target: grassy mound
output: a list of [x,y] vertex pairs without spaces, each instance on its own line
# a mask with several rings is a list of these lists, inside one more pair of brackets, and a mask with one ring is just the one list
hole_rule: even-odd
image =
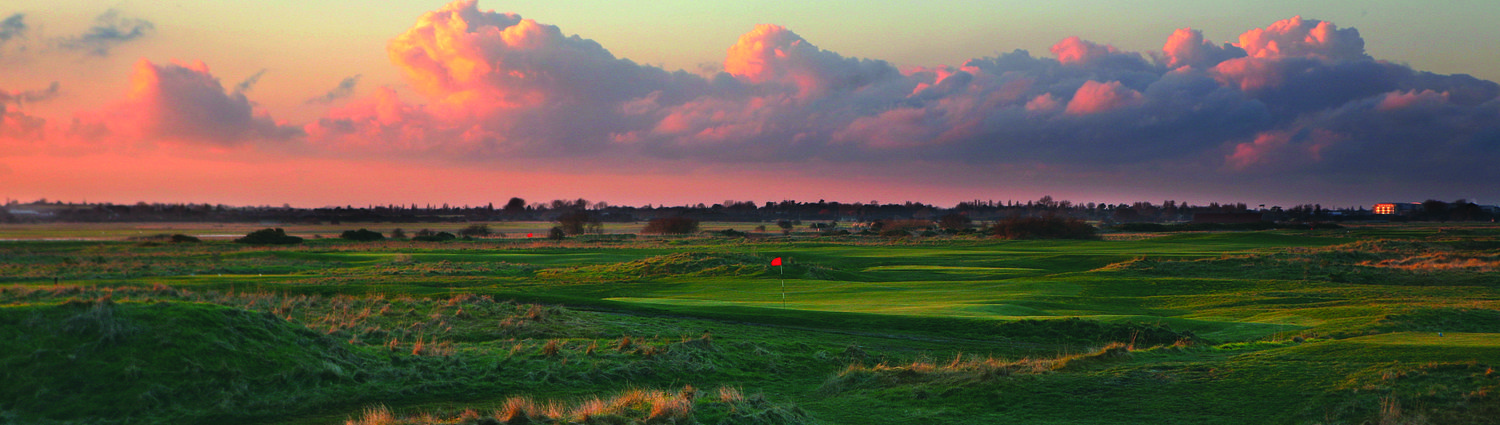
[[1406,313],[1389,315],[1377,324],[1379,329],[1387,331],[1450,332],[1500,333],[1500,311],[1484,309],[1450,308],[1429,308],[1416,310]]
[[116,303],[106,298],[96,301],[72,301],[61,304],[7,306],[0,309],[0,382],[0,409],[20,416],[63,420],[111,418],[124,422],[150,417],[156,420],[210,419],[216,417],[269,414],[296,400],[278,400],[281,390],[321,386],[324,382],[356,379],[350,373],[363,360],[336,341],[267,314],[197,303]]
[[1122,342],[1140,346],[1169,345],[1180,342],[1193,343],[1200,339],[1191,331],[1176,331],[1166,326],[1134,323],[1107,323],[1076,318],[1048,320],[1025,320],[1003,323],[995,326],[994,331],[997,335],[1017,340],[1063,344],[1098,344],[1116,342]]

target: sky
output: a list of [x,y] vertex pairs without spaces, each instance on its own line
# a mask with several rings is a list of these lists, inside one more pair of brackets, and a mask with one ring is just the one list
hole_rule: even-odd
[[199,1],[191,2],[11,0],[0,6],[0,194],[8,199],[134,203],[139,201],[302,206],[438,203],[465,205],[578,198],[628,205],[765,201],[922,202],[948,206],[966,200],[1026,200],[1048,195],[1077,202],[1187,201],[1283,205],[1368,206],[1376,202],[1466,199],[1500,205],[1500,65],[1488,46],[1500,39],[1500,2],[1462,0],[1427,4],[1393,1],[990,1],[650,2],[628,5],[605,1]]

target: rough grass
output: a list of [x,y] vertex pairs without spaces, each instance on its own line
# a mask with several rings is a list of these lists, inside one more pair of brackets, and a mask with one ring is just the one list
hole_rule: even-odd
[[762,394],[743,396],[738,388],[721,386],[717,391],[705,393],[689,385],[675,391],[631,389],[607,398],[589,397],[573,402],[555,400],[542,402],[529,397],[509,397],[499,409],[486,414],[470,408],[455,416],[436,415],[429,413],[414,415],[396,415],[384,406],[368,407],[360,418],[350,418],[345,425],[500,424],[543,424],[566,423],[593,424],[738,424],[791,425],[817,423],[801,408],[770,403]]
[[[512,397],[529,398],[542,415],[577,422],[573,410],[608,412],[615,398],[637,388],[742,388],[790,403],[827,423],[1149,423],[1153,424],[1324,423],[1494,423],[1500,301],[1493,269],[1439,265],[1500,256],[1500,241],[1489,230],[1386,226],[1320,231],[1179,234],[1097,241],[1001,241],[973,238],[780,237],[732,240],[712,237],[356,243],[313,239],[298,247],[250,248],[220,241],[145,246],[132,242],[21,242],[0,244],[0,317],[1,376],[0,401],[0,422],[249,423],[278,422],[326,424],[364,417],[363,407],[385,404],[389,419],[464,424],[495,420]],[[724,389],[695,395],[691,421],[719,424],[743,406],[707,399],[746,400],[755,397]],[[1136,345],[1127,355],[1061,358],[1112,341]],[[773,257],[785,257],[786,305],[780,302],[783,274],[766,266]],[[820,391],[854,363],[841,391]],[[644,407],[620,417],[646,423]]]
[[950,362],[941,363],[926,359],[919,359],[910,363],[898,365],[879,364],[868,366],[858,363],[852,364],[828,379],[819,389],[825,394],[833,394],[860,389],[906,385],[932,384],[950,387],[976,385],[1020,375],[1034,375],[1069,369],[1079,369],[1094,364],[1117,361],[1130,357],[1130,347],[1124,343],[1112,343],[1085,353],[1043,358],[1024,358],[1013,360],[991,357],[966,356],[959,352]]
[[538,277],[561,280],[565,279],[589,281],[597,280],[608,281],[621,281],[690,276],[699,277],[724,276],[749,276],[764,273],[769,267],[770,259],[758,255],[735,253],[680,252],[616,264],[583,266],[564,269],[551,269],[536,273]]

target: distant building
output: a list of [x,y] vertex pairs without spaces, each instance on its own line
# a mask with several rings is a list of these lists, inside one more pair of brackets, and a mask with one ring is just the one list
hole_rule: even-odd
[[1373,209],[1373,213],[1377,215],[1410,215],[1419,213],[1423,211],[1423,207],[1421,203],[1379,203],[1374,205]]

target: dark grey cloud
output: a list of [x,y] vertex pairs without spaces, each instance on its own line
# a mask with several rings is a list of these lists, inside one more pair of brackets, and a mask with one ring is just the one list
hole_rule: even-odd
[[263,75],[267,73],[268,69],[262,69],[234,86],[234,92],[242,93],[247,92],[255,86]]
[[153,23],[143,19],[123,17],[118,9],[110,9],[95,18],[92,28],[82,35],[62,40],[61,46],[70,49],[84,51],[94,55],[107,56],[111,49],[121,44],[142,38],[154,32],[155,28]]
[[29,28],[25,22],[25,14],[21,13],[16,13],[0,21],[0,46],[12,39],[19,38],[24,38]]
[[350,77],[345,78],[334,88],[322,95],[311,98],[304,102],[308,104],[329,104],[341,99],[347,98],[353,95],[359,80],[362,75],[355,75]]
[[36,90],[12,91],[0,90],[0,104],[14,104],[21,105],[28,103],[39,102],[49,100],[57,96],[60,92],[60,82],[52,82],[47,88]]

